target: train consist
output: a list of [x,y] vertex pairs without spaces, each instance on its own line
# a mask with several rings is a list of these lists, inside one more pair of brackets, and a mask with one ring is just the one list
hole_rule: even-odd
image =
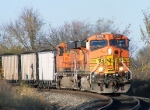
[[3,73],[4,78],[10,82],[15,82],[24,81],[28,83],[35,84],[41,87],[45,87],[52,88],[50,87],[63,88],[76,89],[96,92],[99,93],[125,93],[129,90],[131,83],[132,77],[132,73],[129,68],[130,64],[129,59],[129,40],[126,36],[118,34],[106,33],[101,33],[103,34],[94,35],[88,38],[82,40],[67,42],[69,43],[62,43],[56,47],[56,50],[46,51],[42,51],[35,53],[27,52],[29,53],[23,53],[19,55],[15,55],[5,54],[1,55],[1,70]]

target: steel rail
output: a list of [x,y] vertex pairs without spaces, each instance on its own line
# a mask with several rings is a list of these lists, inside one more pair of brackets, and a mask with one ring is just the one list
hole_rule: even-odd
[[136,99],[137,101],[138,102],[136,106],[135,106],[130,110],[138,110],[140,107],[140,101],[136,98],[134,96],[135,101]]
[[106,110],[112,106],[113,102],[112,98],[110,98],[110,103],[107,105],[98,109],[99,110]]

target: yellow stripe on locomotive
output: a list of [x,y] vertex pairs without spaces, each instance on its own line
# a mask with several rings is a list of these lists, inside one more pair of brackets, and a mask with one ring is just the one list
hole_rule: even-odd
[[126,64],[129,69],[129,58],[124,58],[118,57],[120,58],[115,58],[111,55],[108,56],[104,56],[103,58],[94,58],[90,59],[90,68],[91,70],[94,69],[95,65],[99,64],[99,65],[96,70],[96,73],[103,74],[101,73],[106,74],[113,74],[118,72],[118,73],[123,71],[127,71],[126,67],[123,66],[122,62]]

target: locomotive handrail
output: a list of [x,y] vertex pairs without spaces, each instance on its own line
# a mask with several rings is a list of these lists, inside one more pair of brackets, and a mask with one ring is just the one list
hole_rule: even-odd
[[78,74],[77,71],[77,66],[76,68],[77,64],[76,66],[76,61],[74,61],[75,65],[74,70],[74,83],[76,86],[77,74]]
[[97,64],[90,74],[90,85],[91,83],[91,75],[97,68],[102,62],[101,60],[101,62]]
[[125,63],[123,63],[123,58],[121,58],[121,62],[123,65],[124,66],[126,67],[131,74],[130,76],[132,80],[132,73],[130,69],[125,65]]

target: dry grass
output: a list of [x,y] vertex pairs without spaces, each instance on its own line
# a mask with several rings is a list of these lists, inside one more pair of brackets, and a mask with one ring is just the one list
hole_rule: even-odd
[[0,109],[5,110],[43,110],[47,109],[45,110],[51,109],[51,108],[45,100],[43,96],[39,95],[36,91],[30,88],[26,85],[22,83],[21,86],[17,87],[13,87],[4,81],[2,80],[0,80]]

